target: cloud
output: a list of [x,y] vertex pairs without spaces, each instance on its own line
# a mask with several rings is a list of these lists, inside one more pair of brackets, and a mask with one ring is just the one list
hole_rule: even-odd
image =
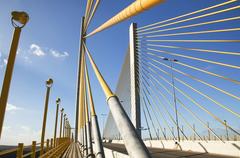
[[35,55],[38,56],[45,56],[46,54],[42,49],[41,47],[36,44],[31,44],[30,47],[30,52]]
[[7,103],[6,111],[16,111],[24,109],[20,107],[18,107],[17,106]]
[[66,52],[61,52],[51,49],[50,52],[53,57],[58,58],[64,58],[69,56],[70,55]]
[[34,55],[39,57],[41,56],[50,55],[54,57],[55,58],[65,58],[69,56],[69,53],[65,51],[62,52],[51,48],[51,49],[38,46],[40,45],[35,44],[31,44],[30,47],[30,48],[29,52]]
[[8,60],[7,59],[3,59],[4,66],[5,65],[7,65]]
[[0,52],[0,68],[3,68],[5,65],[6,67],[7,61],[6,57],[5,59],[2,52]]

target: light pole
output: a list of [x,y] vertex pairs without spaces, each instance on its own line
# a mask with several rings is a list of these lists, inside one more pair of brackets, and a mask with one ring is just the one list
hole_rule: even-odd
[[178,62],[179,61],[175,59],[163,58],[163,60],[171,62],[170,63],[171,71],[172,85],[173,89],[173,93],[174,105],[175,109],[176,123],[177,128],[178,142],[180,142],[180,134],[179,130],[178,115],[178,111],[176,101],[175,85],[174,78],[173,66],[174,62]]
[[63,139],[65,136],[65,129],[66,121],[67,117],[66,119],[66,114],[64,114],[63,127]]
[[44,152],[44,139],[45,135],[46,123],[47,117],[48,105],[50,92],[51,86],[52,88],[53,81],[50,77],[46,82],[46,86],[47,88],[45,102],[44,114],[43,118],[42,131],[41,138],[41,142],[40,157]]
[[56,135],[57,131],[58,117],[59,105],[61,101],[61,99],[59,98],[57,98],[56,103],[57,106],[56,111],[56,115],[55,124],[54,137],[54,148],[56,145]]
[[229,135],[228,130],[227,121],[225,119],[224,122],[226,130],[226,138],[228,142],[229,140]]
[[61,111],[60,125],[60,131],[59,138],[63,137],[62,136],[62,124],[63,116],[64,108],[62,108]]
[[0,103],[0,136],[1,136],[4,119],[7,103],[10,86],[11,82],[14,65],[17,52],[18,45],[21,32],[21,29],[25,26],[29,19],[29,17],[27,13],[25,12],[19,12],[15,11],[10,14],[12,14],[12,18],[11,19],[13,27],[15,28],[12,41],[9,55],[7,64],[4,78],[1,92]]

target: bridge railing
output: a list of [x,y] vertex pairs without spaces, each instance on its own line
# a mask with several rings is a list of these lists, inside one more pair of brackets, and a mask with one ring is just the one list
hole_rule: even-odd
[[[12,149],[4,150],[0,152],[0,157],[2,156],[6,156],[10,154],[12,155],[15,154],[17,158],[23,158],[31,156],[31,158],[33,158],[38,157],[36,156],[40,154],[40,148],[41,142],[37,143],[35,142],[37,141],[32,141],[32,144],[30,145],[24,146],[24,143],[19,143],[17,147]],[[39,157],[49,157],[54,155],[55,156],[60,156],[66,149],[72,141],[72,139],[68,138],[57,138],[56,141],[56,145],[54,148],[54,140],[52,137],[51,139],[47,139],[44,143],[44,151],[45,153],[41,156]]]

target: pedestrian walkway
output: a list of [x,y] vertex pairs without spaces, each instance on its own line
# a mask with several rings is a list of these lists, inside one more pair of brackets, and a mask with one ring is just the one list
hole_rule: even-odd
[[80,148],[80,144],[78,143],[72,142],[74,143],[71,143],[63,155],[62,158],[82,158],[81,150]]

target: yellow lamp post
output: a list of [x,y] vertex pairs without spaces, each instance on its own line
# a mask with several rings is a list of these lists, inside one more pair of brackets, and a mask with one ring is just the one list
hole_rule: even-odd
[[19,12],[16,11],[12,12],[12,19],[11,19],[13,27],[15,28],[14,32],[11,46],[7,64],[1,92],[0,103],[0,136],[1,136],[4,119],[7,103],[10,86],[11,82],[14,65],[17,52],[18,45],[21,32],[21,29],[25,26],[29,19],[29,17],[27,13],[25,12]]
[[54,136],[54,148],[56,145],[56,135],[57,131],[58,117],[59,105],[61,101],[61,99],[59,98],[57,98],[56,103],[57,104],[56,113],[55,125]]
[[48,106],[50,91],[51,88],[53,83],[53,81],[51,78],[47,80],[46,83],[47,91],[46,91],[45,106],[44,110],[43,123],[42,128],[41,141],[40,156],[44,153],[44,140],[45,134],[46,124],[47,116]]
[[61,109],[61,113],[60,126],[60,131],[59,138],[63,137],[62,136],[62,125],[63,121],[62,123],[63,117],[64,108]]

